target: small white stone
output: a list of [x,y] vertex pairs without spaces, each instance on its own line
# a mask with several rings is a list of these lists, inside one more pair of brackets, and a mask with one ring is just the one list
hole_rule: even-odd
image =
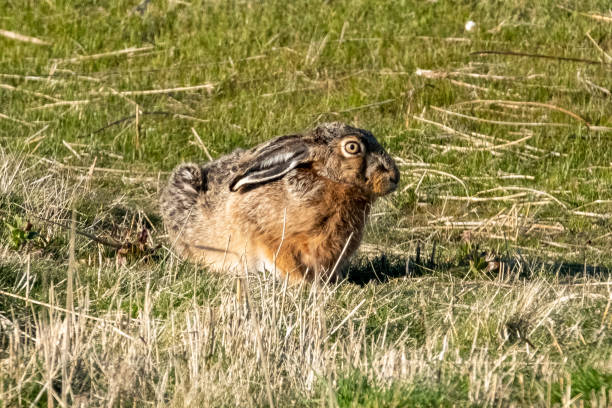
[[466,22],[465,26],[465,30],[467,31],[471,31],[476,25],[476,23],[474,21],[470,20]]

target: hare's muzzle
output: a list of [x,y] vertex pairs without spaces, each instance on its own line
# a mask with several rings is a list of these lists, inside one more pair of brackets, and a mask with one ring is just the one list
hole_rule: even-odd
[[393,159],[385,153],[373,155],[369,161],[366,177],[369,187],[376,196],[382,196],[390,193],[396,190],[400,179],[400,173]]
[[386,193],[390,193],[396,190],[398,186],[400,178],[400,174],[398,169],[394,164],[392,169],[390,171],[389,169],[390,178],[389,176],[390,187],[389,191]]
[[396,190],[398,186],[400,178],[400,174],[399,171],[395,165],[396,164],[393,164],[393,168],[387,170],[386,175],[388,177],[388,181],[386,190],[381,194],[388,194]]

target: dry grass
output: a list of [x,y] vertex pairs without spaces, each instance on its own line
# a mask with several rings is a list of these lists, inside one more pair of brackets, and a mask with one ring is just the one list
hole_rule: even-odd
[[[588,398],[593,407],[609,406],[612,394],[603,384],[612,364],[609,353],[599,356],[596,349],[610,350],[612,317],[612,281],[585,277],[569,280],[547,280],[545,266],[515,261],[494,279],[479,276],[461,280],[449,275],[396,278],[385,284],[286,287],[268,276],[250,275],[240,278],[211,275],[202,278],[196,268],[180,263],[170,252],[163,250],[161,263],[114,264],[105,256],[84,258],[79,248],[69,253],[82,261],[75,266],[74,301],[69,300],[66,278],[51,283],[40,268],[33,272],[29,265],[44,261],[45,256],[35,251],[22,255],[3,247],[4,264],[17,267],[12,290],[0,292],[4,311],[0,316],[3,350],[0,363],[2,405],[93,406],[139,405],[188,406],[279,406],[346,405],[347,401],[398,406],[409,404],[498,406],[511,404],[549,406],[559,403],[566,407]],[[3,194],[25,196],[21,208],[64,224],[83,185],[56,176],[52,184],[29,178],[25,162],[3,153],[0,163]],[[46,302],[15,294],[38,284],[39,279],[48,279],[45,292],[37,292]],[[46,231],[49,236],[69,234],[51,223]],[[77,247],[92,249],[90,243],[77,237]]]

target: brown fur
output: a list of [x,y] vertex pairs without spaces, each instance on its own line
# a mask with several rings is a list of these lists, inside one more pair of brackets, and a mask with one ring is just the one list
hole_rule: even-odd
[[[323,125],[303,135],[283,136],[246,151],[237,151],[205,166],[183,165],[176,169],[161,197],[161,209],[172,243],[182,256],[221,269],[243,270],[274,269],[292,281],[337,278],[343,266],[359,245],[371,206],[375,199],[394,190],[399,179],[399,173],[393,161],[384,151],[369,132],[334,123]],[[348,138],[359,140],[366,149],[362,154],[348,157],[340,145]]]

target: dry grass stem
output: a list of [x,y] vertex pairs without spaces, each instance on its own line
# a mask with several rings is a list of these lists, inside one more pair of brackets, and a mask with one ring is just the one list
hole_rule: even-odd
[[604,220],[612,218],[612,214],[603,214],[592,212],[588,212],[582,211],[574,210],[570,212],[575,215],[583,216],[587,217],[603,219]]
[[109,57],[137,53],[150,50],[155,47],[151,45],[152,46],[138,47],[131,47],[119,50],[101,53],[90,55],[80,56],[67,59],[57,60],[58,63],[72,63]]
[[136,339],[114,326],[114,321],[102,318],[73,310],[71,310],[47,303],[8,292],[0,290],[0,295],[24,301],[25,302],[37,305],[42,306],[50,310],[61,312],[88,320],[96,321],[103,324],[102,327],[108,326],[116,333],[132,341],[136,341]]
[[574,57],[569,57],[561,56],[530,53],[511,51],[487,50],[473,51],[471,55],[485,56],[494,55],[509,56],[522,57],[542,59],[551,60],[572,62],[579,63],[583,63],[593,65],[598,65],[605,64],[600,61],[593,60]]
[[587,87],[587,88],[594,89],[600,92],[608,97],[612,96],[612,92],[608,89],[598,85],[594,83],[585,77],[584,78],[581,74],[579,70],[577,73],[577,77],[579,81],[583,82]]
[[460,106],[478,104],[484,104],[488,105],[493,104],[498,104],[504,106],[522,106],[539,107],[554,110],[565,114],[573,118],[586,125],[587,126],[591,126],[588,122],[580,116],[566,109],[550,104],[537,102],[521,101],[499,100],[473,100],[469,101],[466,101],[455,104],[454,106]]
[[31,128],[31,127],[35,126],[33,124],[22,120],[11,117],[2,113],[0,113],[0,119],[3,119],[12,121]]
[[[207,83],[199,85],[192,86],[180,87],[161,89],[145,90],[125,91],[119,91],[118,94],[124,96],[151,95],[163,94],[181,92],[185,92],[204,89],[210,92],[215,88],[215,85],[211,83]],[[104,95],[112,95],[116,93],[111,92],[92,92],[93,94]]]
[[62,144],[79,160],[81,160],[81,155],[79,155],[69,143],[64,140],[62,140]]
[[599,45],[592,37],[588,31],[585,35],[596,48],[604,57],[607,62],[612,62],[612,56],[611,56],[602,49]]
[[591,18],[597,20],[607,22],[612,22],[612,17],[595,13],[586,13],[571,9],[561,5],[557,5],[558,8],[574,13]]
[[543,77],[543,74],[534,74],[528,75],[524,77],[516,77],[499,75],[487,74],[482,74],[469,72],[451,71],[439,71],[419,69],[417,67],[416,75],[431,79],[437,79],[451,77],[469,77],[478,79],[497,80],[503,80],[514,81],[528,79],[534,79]]
[[207,123],[211,121],[208,119],[203,119],[187,115],[183,114],[174,113],[172,116],[174,118],[189,120],[195,121],[201,123]]
[[17,79],[27,81],[45,82],[51,85],[60,84],[64,83],[64,81],[57,79],[51,78],[50,76],[46,76],[24,75],[12,74],[0,73],[0,77],[2,78]]
[[68,106],[73,107],[87,104],[91,102],[90,100],[79,100],[75,101],[60,101],[52,103],[34,107],[27,108],[31,111],[47,109],[62,106]]
[[[120,169],[100,167],[96,166],[94,170],[96,172],[100,172],[112,174],[128,175],[129,174],[139,174],[155,176],[160,175],[166,175],[170,172],[157,172],[153,173],[145,171],[139,170],[133,169],[135,170]],[[40,158],[40,160],[56,167],[63,168],[69,170],[74,170],[88,172],[90,171],[90,167],[82,166],[76,166],[68,165],[52,160],[45,158]]]
[[457,80],[451,79],[450,82],[456,85],[484,92],[490,92],[490,89],[489,89],[472,84]]
[[48,42],[35,37],[28,36],[11,31],[0,29],[0,35],[13,40],[39,45],[52,45]]
[[468,134],[454,129],[447,125],[419,116],[413,115],[412,118],[421,122],[433,125],[452,134],[459,136],[465,140],[469,142],[473,143],[477,146],[484,146],[488,148],[493,145],[488,141],[483,139],[479,134]]
[[59,102],[61,100],[59,99],[49,95],[44,94],[39,92],[31,91],[24,89],[15,87],[11,85],[5,84],[0,84],[0,88],[11,91],[24,93],[29,95],[33,95],[39,97],[55,102]]
[[502,191],[523,191],[532,193],[537,195],[541,195],[549,198],[553,201],[559,205],[564,209],[568,209],[567,208],[566,204],[565,204],[549,193],[545,191],[525,187],[517,186],[501,186],[478,192],[476,195],[486,194],[491,192]]
[[522,122],[504,121],[485,119],[463,114],[445,109],[437,107],[432,105],[430,108],[436,111],[441,112],[445,114],[459,117],[475,121],[486,123],[502,125],[515,126],[538,127],[543,127],[547,126],[556,127],[571,127],[572,125],[564,123],[556,123],[534,122]]
[[49,125],[46,125],[32,135],[25,139],[24,143],[26,146],[40,141],[46,137],[46,136],[47,135],[43,134],[49,127]]
[[[423,172],[423,176],[430,174],[440,175],[446,177],[448,177],[456,181],[462,186],[465,191],[467,197],[469,197],[469,191],[465,182],[458,177],[450,173],[439,170],[428,168],[424,169],[414,169],[413,172],[419,173]],[[419,189],[414,189],[417,190]]]
[[528,196],[529,193],[523,192],[521,193],[517,193],[504,196],[488,197],[476,197],[474,196],[470,197],[458,196],[454,196],[448,195],[440,196],[440,199],[447,200],[462,201],[477,202],[500,201],[516,201],[517,198],[522,198]]
[[196,130],[192,126],[191,130],[196,140],[199,147],[203,150],[209,161],[213,161],[214,160],[210,154],[207,148],[198,134]]

